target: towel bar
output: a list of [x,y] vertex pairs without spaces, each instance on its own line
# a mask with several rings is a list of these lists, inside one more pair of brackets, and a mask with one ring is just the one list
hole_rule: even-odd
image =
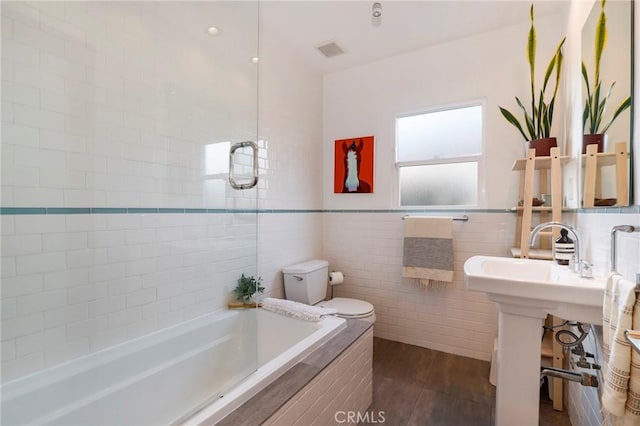
[[640,232],[640,226],[624,225],[618,225],[613,227],[611,233],[610,256],[610,263],[611,273],[616,272],[617,263],[617,259],[616,240],[616,235],[617,231],[625,232],[627,233]]
[[[469,219],[470,218],[466,215],[464,215],[460,217],[452,217],[451,219],[455,221],[468,221]],[[402,219],[403,220],[407,217],[416,217],[418,216],[405,215],[407,216],[403,216]],[[429,216],[424,216],[427,217]]]

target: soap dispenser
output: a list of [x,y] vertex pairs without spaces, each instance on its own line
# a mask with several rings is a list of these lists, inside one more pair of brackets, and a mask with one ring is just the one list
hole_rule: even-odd
[[570,261],[573,257],[575,250],[575,244],[573,240],[568,237],[568,232],[565,228],[560,230],[561,235],[555,242],[554,253],[555,253],[554,257],[558,264],[563,265],[569,265]]

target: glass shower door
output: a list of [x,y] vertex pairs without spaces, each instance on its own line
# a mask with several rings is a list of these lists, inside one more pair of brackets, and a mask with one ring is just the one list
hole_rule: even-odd
[[[194,234],[184,237],[193,240],[182,242],[192,248],[183,258],[188,276],[184,277],[181,286],[185,303],[192,297],[203,297],[201,314],[213,312],[227,313],[232,291],[241,275],[257,277],[257,189],[256,184],[258,103],[258,2],[246,1],[121,2],[122,7],[140,22],[146,36],[156,38],[158,61],[161,66],[150,79],[154,85],[164,87],[164,97],[158,101],[158,112],[165,120],[157,125],[167,127],[168,174],[186,175],[187,183],[181,187],[170,189],[181,192],[186,213],[183,221],[195,224]],[[238,314],[232,325],[225,323],[213,327],[226,330],[221,342],[209,351],[207,364],[199,373],[210,378],[210,387],[191,397],[193,405],[185,408],[184,413],[196,411],[216,400],[229,389],[257,369],[257,322],[255,309],[233,311]],[[183,248],[175,246],[174,250],[180,252]],[[188,317],[197,312],[185,312]]]
[[[202,61],[207,63],[200,72],[207,74],[205,87],[198,87],[201,92],[197,100],[203,118],[198,149],[203,161],[202,202],[207,211],[206,218],[207,233],[214,238],[205,249],[212,258],[210,274],[219,284],[217,290],[224,305],[217,306],[225,313],[230,294],[241,275],[257,277],[257,217],[258,145],[258,2],[215,1],[188,3],[194,13],[192,22],[201,22],[198,31],[205,35]],[[229,340],[222,345],[217,353],[215,386],[201,405],[208,405],[256,370],[258,366],[256,309],[236,310],[239,318],[233,327]]]
[[[236,147],[232,170],[240,189],[234,189],[229,180],[229,151],[237,142],[257,141],[258,105],[258,1],[66,1],[2,2],[2,143],[2,279],[0,283],[3,310],[2,347],[21,349],[2,351],[2,384],[22,380],[81,358],[126,345],[154,334],[198,326],[212,317],[227,319],[201,331],[197,339],[187,332],[179,342],[154,352],[163,365],[175,367],[181,380],[194,380],[178,387],[180,396],[163,407],[176,417],[217,396],[257,368],[255,310],[229,311],[228,303],[240,274],[257,276],[257,189],[242,184],[253,179],[253,144]],[[133,366],[149,378],[156,366],[147,358]],[[53,399],[32,402],[44,410]],[[180,364],[161,359],[175,355]],[[21,309],[24,296],[30,308]],[[153,386],[171,388],[172,382]],[[196,365],[189,364],[200,350]],[[215,344],[212,354],[203,350]]]

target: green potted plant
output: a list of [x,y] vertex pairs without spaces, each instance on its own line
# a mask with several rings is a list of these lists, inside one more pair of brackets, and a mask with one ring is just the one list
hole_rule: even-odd
[[623,100],[614,112],[609,122],[604,120],[607,104],[612,94],[615,85],[615,81],[610,85],[606,93],[602,93],[602,88],[603,84],[600,78],[600,64],[607,40],[607,29],[605,9],[606,0],[601,0],[601,10],[596,24],[594,46],[594,72],[593,87],[591,84],[584,61],[582,63],[582,74],[586,92],[585,106],[583,112],[583,141],[582,154],[586,153],[587,145],[594,144],[598,145],[597,152],[604,152],[604,147],[605,135],[607,131],[620,114],[629,108],[631,103],[630,96]]
[[256,304],[253,300],[253,298],[256,293],[261,294],[264,292],[265,288],[261,286],[262,278],[258,276],[257,280],[254,276],[245,276],[243,273],[240,278],[238,278],[236,286],[233,291],[236,297],[236,300],[245,304]]
[[[513,113],[503,107],[499,107],[500,111],[505,119],[516,128],[525,139],[525,149],[535,148],[537,156],[549,156],[551,148],[557,146],[557,139],[549,134],[552,126],[555,104],[560,79],[563,60],[562,47],[567,37],[561,40],[546,69],[541,91],[537,92],[535,81],[535,73],[537,38],[534,22],[534,8],[531,4],[530,13],[531,26],[528,35],[526,50],[530,73],[531,102],[529,111],[516,95],[515,99],[523,114],[523,125]],[[550,99],[546,100],[547,91],[551,77],[555,73],[553,93]]]

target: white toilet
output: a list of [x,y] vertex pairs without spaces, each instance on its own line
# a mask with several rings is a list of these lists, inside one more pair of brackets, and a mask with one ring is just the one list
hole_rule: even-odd
[[325,302],[329,273],[328,269],[329,265],[326,260],[310,260],[283,268],[285,290],[287,299],[307,304],[336,309],[338,316],[344,318],[355,318],[371,322],[375,322],[375,314],[373,305],[371,303],[361,300],[349,298],[343,298],[337,297]]

